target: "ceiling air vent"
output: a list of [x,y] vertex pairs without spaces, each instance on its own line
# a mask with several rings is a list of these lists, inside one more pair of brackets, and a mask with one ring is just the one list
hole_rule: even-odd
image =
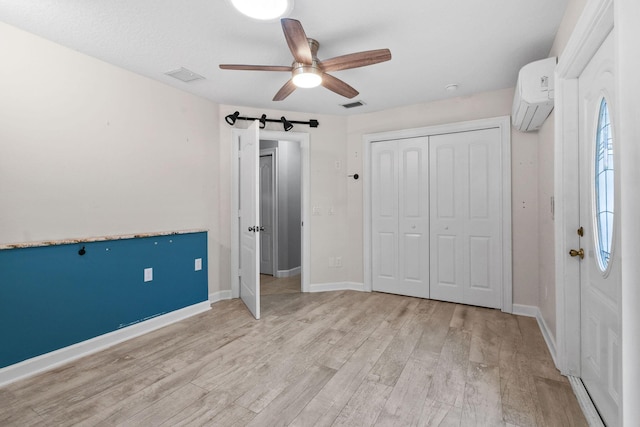
[[185,68],[181,67],[180,69],[175,70],[165,73],[167,75],[175,78],[187,83],[197,80],[205,79],[204,77]]
[[345,104],[341,104],[341,106],[347,109],[349,109],[359,107],[365,105],[362,101],[356,101],[349,103]]

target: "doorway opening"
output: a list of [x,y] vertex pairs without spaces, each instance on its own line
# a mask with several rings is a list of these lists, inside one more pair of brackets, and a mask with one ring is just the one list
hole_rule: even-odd
[[[247,176],[242,176],[240,164],[240,147],[242,138],[246,138],[254,131],[258,140],[273,141],[281,142],[286,141],[295,145],[299,148],[300,170],[299,175],[300,189],[299,204],[300,222],[295,228],[299,229],[300,248],[299,253],[300,261],[298,270],[294,268],[280,271],[282,275],[290,274],[299,272],[300,292],[310,292],[310,221],[308,208],[309,204],[310,182],[309,134],[299,132],[285,132],[257,130],[257,126],[254,130],[233,129],[232,134],[232,148],[231,227],[231,286],[232,298],[240,298],[240,278],[242,273],[246,277],[253,276],[257,282],[257,286],[255,298],[258,305],[260,300],[260,256],[255,257],[255,266],[252,261],[247,268],[240,269],[240,244],[242,233],[245,229],[240,227],[241,221],[241,216],[248,213],[240,210],[240,182],[247,182]],[[255,169],[251,174],[257,177],[259,166],[259,150],[255,150]],[[252,212],[258,219],[255,225],[259,226],[259,206],[257,202]],[[258,308],[257,312],[256,318],[260,317]],[[277,266],[274,274],[278,274]],[[253,220],[250,225],[254,224]]]
[[260,185],[260,221],[265,230],[260,233],[260,285],[261,295],[275,295],[301,292],[301,265],[302,261],[301,232],[302,215],[301,210],[301,148],[299,143],[286,140],[268,140],[260,139],[259,179]]

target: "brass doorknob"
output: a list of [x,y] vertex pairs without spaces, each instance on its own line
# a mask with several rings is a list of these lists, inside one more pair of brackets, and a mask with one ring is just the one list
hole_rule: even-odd
[[569,252],[570,256],[574,257],[579,256],[581,260],[582,259],[584,258],[584,251],[581,247],[579,250],[571,249]]

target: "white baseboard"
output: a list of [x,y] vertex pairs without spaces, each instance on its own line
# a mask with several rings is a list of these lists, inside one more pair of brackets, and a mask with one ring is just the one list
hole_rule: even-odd
[[591,399],[581,379],[577,377],[568,375],[567,377],[588,423],[589,427],[604,427],[604,424]]
[[536,319],[553,360],[556,367],[558,367],[556,351],[556,345],[555,340],[543,317],[541,312],[537,306],[530,306],[517,304],[513,304],[513,314],[536,318]]
[[557,357],[556,345],[554,337],[544,319],[541,312],[538,310],[536,317],[537,320],[542,333],[555,365],[557,369],[559,367]]
[[301,268],[300,266],[292,269],[286,270],[277,270],[276,274],[275,275],[276,278],[281,278],[294,276],[302,274],[301,273]]
[[537,317],[537,313],[539,312],[539,308],[535,306],[531,306],[518,304],[513,304],[513,314],[515,315],[519,315],[529,317]]
[[212,304],[223,300],[227,300],[232,299],[232,291],[230,290],[223,290],[225,291],[221,291],[210,293],[209,296],[209,302]]
[[62,365],[120,343],[184,319],[204,312],[210,309],[211,305],[209,301],[205,301],[139,323],[66,347],[8,366],[0,369],[0,387]]
[[554,364],[558,367],[558,361],[556,357],[556,341],[553,336],[549,327],[542,316],[542,313],[538,307],[531,305],[513,304],[513,314],[530,317],[535,317],[545,342],[546,342]]
[[360,291],[364,292],[364,284],[356,282],[336,282],[334,283],[329,283],[311,284],[309,292],[321,292],[334,291],[349,290]]

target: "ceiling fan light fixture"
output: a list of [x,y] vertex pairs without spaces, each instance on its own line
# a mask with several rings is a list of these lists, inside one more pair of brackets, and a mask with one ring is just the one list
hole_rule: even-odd
[[322,74],[317,68],[313,66],[301,65],[302,66],[295,67],[292,72],[292,80],[294,84],[298,87],[303,88],[311,88],[319,86],[322,82]]
[[241,13],[254,19],[266,21],[269,21],[278,19],[289,14],[293,8],[293,0],[230,0],[231,4]]

